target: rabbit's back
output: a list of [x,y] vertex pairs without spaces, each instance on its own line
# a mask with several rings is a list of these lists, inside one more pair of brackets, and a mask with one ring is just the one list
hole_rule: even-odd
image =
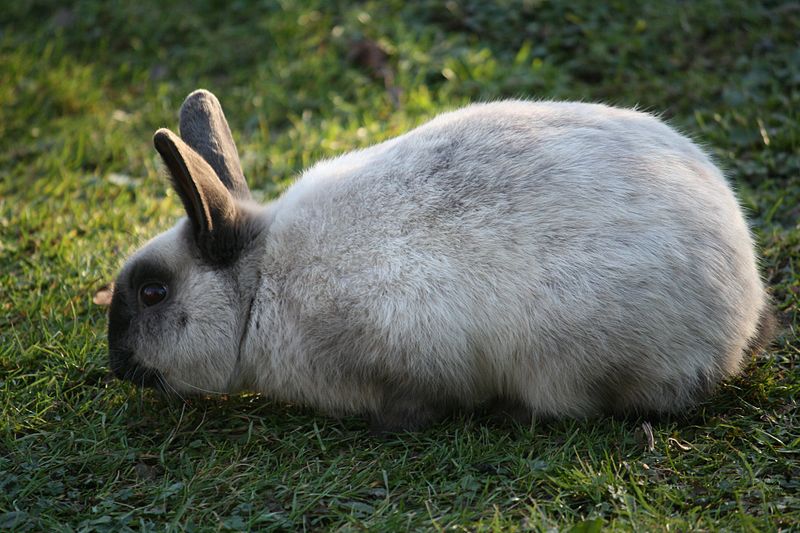
[[749,232],[732,192],[719,171],[694,144],[654,118],[641,113],[587,104],[505,102],[472,106],[442,116],[399,138],[319,164],[308,171],[274,206],[267,247],[267,276],[274,303],[271,353],[282,353],[289,361],[271,369],[272,377],[332,408],[376,408],[390,383],[415,395],[471,404],[495,397],[517,401],[540,413],[582,415],[597,411],[633,408],[667,410],[678,408],[738,368],[765,305]]

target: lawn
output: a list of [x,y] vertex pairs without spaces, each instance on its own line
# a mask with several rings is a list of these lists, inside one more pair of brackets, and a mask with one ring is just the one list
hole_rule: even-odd
[[[715,1],[631,3],[453,0],[339,2],[286,0],[167,2],[9,2],[0,13],[0,525],[21,531],[226,530],[573,530],[712,530],[787,531],[800,529],[800,345],[796,334],[800,321],[800,8],[796,2]],[[127,254],[181,216],[180,199],[167,188],[150,137],[159,126],[177,127],[177,111],[185,95],[199,86],[215,91],[225,106],[253,193],[259,201],[276,197],[304,167],[318,160],[400,134],[440,112],[468,102],[516,97],[597,101],[652,110],[705,146],[728,175],[751,219],[782,328],[772,348],[708,401],[681,417],[648,421],[640,419],[539,422],[527,427],[464,414],[420,433],[377,438],[357,419],[334,420],[298,406],[274,404],[256,396],[170,400],[110,378],[107,359],[106,308],[92,302],[97,291],[112,279]]]

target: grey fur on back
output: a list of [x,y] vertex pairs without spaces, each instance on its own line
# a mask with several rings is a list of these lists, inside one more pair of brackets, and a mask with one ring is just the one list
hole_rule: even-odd
[[[741,368],[749,342],[755,337],[766,302],[747,225],[729,185],[708,157],[686,138],[647,114],[592,104],[511,101],[476,105],[443,115],[396,139],[319,163],[304,173],[282,197],[260,211],[238,199],[252,241],[226,275],[252,280],[235,288],[249,306],[230,319],[243,334],[234,354],[217,353],[215,357],[235,359],[219,367],[228,375],[202,379],[228,391],[251,389],[279,399],[309,404],[331,413],[365,413],[379,426],[392,429],[421,427],[452,407],[471,407],[496,399],[523,406],[532,415],[578,416],[635,410],[672,411],[683,409]],[[170,245],[155,240],[154,249]]]

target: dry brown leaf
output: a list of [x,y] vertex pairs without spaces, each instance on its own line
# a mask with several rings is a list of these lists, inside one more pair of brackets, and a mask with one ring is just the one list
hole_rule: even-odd
[[113,294],[114,285],[113,282],[102,286],[95,294],[92,300],[94,304],[102,306],[110,306]]

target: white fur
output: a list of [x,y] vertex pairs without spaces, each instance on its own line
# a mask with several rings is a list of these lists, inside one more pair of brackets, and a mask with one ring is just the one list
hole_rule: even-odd
[[[517,401],[535,414],[581,416],[600,412],[607,395],[619,387],[615,408],[678,410],[689,403],[702,375],[715,382],[737,371],[766,304],[749,231],[729,184],[699,147],[649,114],[592,104],[506,102],[474,105],[441,116],[398,138],[315,165],[260,215],[266,228],[238,268],[260,278],[239,359],[227,332],[240,331],[235,318],[226,318],[218,328],[210,322],[153,361],[177,389],[186,381],[210,387],[248,388],[282,400],[305,403],[333,413],[390,411],[388,390],[395,385],[423,403],[442,399],[468,407],[496,397]],[[198,271],[190,305],[201,313],[215,284]],[[182,363],[190,352],[197,363],[189,370]]]

